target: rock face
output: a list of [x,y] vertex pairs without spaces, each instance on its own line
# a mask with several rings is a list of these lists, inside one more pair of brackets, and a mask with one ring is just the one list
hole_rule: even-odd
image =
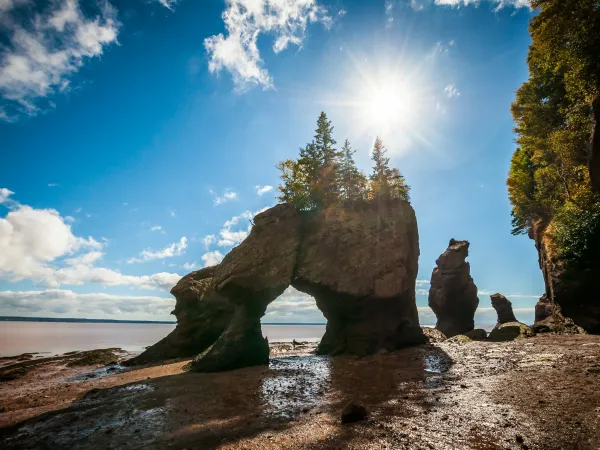
[[132,360],[127,361],[127,365],[143,364],[170,359],[194,356],[202,352],[212,345],[227,327],[233,316],[234,307],[228,300],[215,292],[213,284],[213,278],[216,268],[210,267],[189,274],[180,280],[170,293],[176,297],[176,303],[175,310],[171,313],[176,316],[178,324],[173,332]]
[[192,362],[191,370],[204,372],[225,370],[268,363],[269,348],[261,333],[260,321],[269,303],[276,299],[290,285],[314,297],[319,308],[328,320],[327,329],[318,350],[322,354],[370,354],[382,349],[390,350],[425,342],[418,320],[415,298],[415,289],[419,254],[417,225],[414,211],[408,202],[401,200],[392,200],[383,203],[355,202],[350,206],[336,205],[324,210],[300,213],[289,205],[279,205],[256,216],[253,229],[246,240],[227,255],[215,271],[213,283],[217,293],[228,298],[235,309],[231,323],[214,344]]
[[544,294],[535,306],[535,316],[534,323],[540,322],[551,316],[553,311],[552,304],[549,298]]
[[492,305],[496,311],[498,316],[497,323],[500,324],[511,322],[518,322],[515,316],[512,308],[512,304],[507,298],[500,294],[497,293],[490,296]]
[[590,177],[593,189],[597,192],[600,192],[600,94],[593,102],[594,127],[592,133],[589,165]]
[[251,233],[240,245],[232,250],[215,269],[214,284],[220,295],[226,296],[235,307],[234,317],[227,328],[207,351],[196,358],[192,363],[191,367],[194,371],[209,372],[221,371],[255,365],[268,364],[269,348],[262,335],[260,321],[270,303],[283,293],[290,284],[296,262],[296,258],[300,241],[301,218],[296,209],[289,205],[283,204],[274,207],[256,216]]
[[543,308],[552,314],[552,304],[550,299],[554,299],[555,305],[559,307],[562,315],[571,319],[589,333],[600,333],[600,304],[597,300],[598,296],[598,279],[600,275],[600,258],[594,266],[570,274],[565,271],[562,263],[552,250],[551,238],[543,223],[539,222],[533,225],[530,231],[529,237],[534,240],[538,256],[539,265],[543,275],[545,286],[545,296],[547,300],[538,302],[540,314],[539,318],[542,320]]
[[325,334],[317,351],[322,354],[348,353],[361,355],[374,353],[383,348],[391,351],[406,345],[424,342],[418,319],[415,297],[415,287],[418,268],[419,247],[416,217],[410,204],[401,200],[394,200],[383,204],[356,202],[349,208],[335,206],[305,218],[292,286],[314,297],[318,307],[328,320]]
[[479,303],[476,286],[470,275],[470,266],[466,259],[468,255],[469,242],[451,239],[447,250],[436,261],[437,266],[432,273],[431,284],[429,295],[429,305],[436,315],[437,319],[436,328],[443,332],[448,337],[466,333],[474,329],[474,315]]

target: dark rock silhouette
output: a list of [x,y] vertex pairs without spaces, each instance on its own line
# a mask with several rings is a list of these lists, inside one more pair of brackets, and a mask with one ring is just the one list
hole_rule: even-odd
[[464,335],[473,340],[483,340],[487,339],[488,335],[488,334],[485,329],[478,328],[480,329],[474,329],[470,331],[465,333]]
[[169,359],[188,357],[197,355],[210,347],[228,326],[233,316],[234,307],[226,298],[216,293],[212,282],[216,267],[209,267],[189,274],[180,280],[170,293],[176,297],[176,305],[173,313],[176,317],[178,322],[175,330],[166,337],[146,350],[138,356],[126,362],[126,365],[144,364]]
[[204,372],[219,371],[268,363],[269,348],[261,332],[260,320],[269,304],[291,286],[314,297],[317,305],[328,320],[326,332],[318,348],[320,354],[373,354],[383,349],[390,351],[406,346],[424,343],[425,338],[419,325],[415,297],[419,252],[417,222],[414,211],[408,202],[400,199],[374,202],[358,201],[348,205],[334,205],[326,209],[301,213],[289,205],[278,205],[256,216],[252,230],[247,239],[234,249],[212,271],[211,287],[220,296],[227,298],[234,311],[227,327],[214,342],[192,361],[191,370]]
[[436,261],[437,266],[432,273],[431,284],[429,295],[429,305],[437,317],[436,328],[443,332],[448,337],[464,334],[474,329],[474,315],[479,303],[476,286],[470,274],[470,264],[465,261],[468,255],[469,242],[451,239],[447,250]]
[[589,333],[600,333],[600,304],[597,300],[597,281],[600,274],[600,262],[592,261],[591,265],[584,270],[566,272],[563,263],[557,256],[555,251],[550,250],[552,245],[551,240],[546,232],[546,226],[541,222],[536,222],[531,228],[529,237],[534,240],[538,256],[539,265],[543,275],[545,286],[545,299],[554,299],[554,303],[549,306],[544,306],[538,302],[540,314],[544,314],[541,308],[549,308],[548,311],[552,314],[553,308],[558,307],[561,314],[565,317],[571,318],[575,323]]
[[349,402],[343,409],[341,415],[341,420],[342,424],[353,423],[365,419],[368,415],[367,409],[362,405],[355,402]]
[[591,141],[589,165],[590,177],[593,189],[597,192],[600,192],[600,95],[598,95],[594,101],[592,107],[593,110],[594,124]]
[[535,306],[535,317],[534,322],[540,322],[552,315],[553,309],[552,303],[545,293]]
[[514,314],[512,307],[512,303],[504,296],[498,293],[497,293],[490,296],[492,305],[496,311],[498,316],[497,319],[497,323],[501,324],[511,322],[518,322]]
[[235,307],[233,319],[226,330],[206,352],[198,356],[192,363],[191,370],[206,372],[220,371],[255,365],[268,364],[269,347],[262,335],[260,321],[270,303],[283,293],[290,284],[294,269],[300,240],[301,219],[297,210],[290,205],[280,204],[256,216],[251,233],[241,244],[230,252],[216,268],[214,282],[217,291],[228,298]]

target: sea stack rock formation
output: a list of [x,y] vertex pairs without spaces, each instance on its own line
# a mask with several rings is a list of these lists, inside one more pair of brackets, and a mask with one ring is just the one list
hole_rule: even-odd
[[470,274],[470,266],[466,259],[468,255],[469,242],[451,239],[448,248],[436,261],[437,266],[432,273],[431,284],[429,295],[429,305],[437,317],[436,328],[443,332],[448,337],[466,333],[474,329],[474,315],[479,303],[476,286]]
[[593,189],[597,192],[600,192],[600,95],[598,95],[594,101],[592,107],[593,108],[594,124],[591,141],[590,156],[589,165],[590,177]]
[[256,216],[252,230],[247,239],[229,253],[215,270],[214,283],[216,292],[228,298],[235,308],[232,320],[228,327],[212,346],[192,362],[191,370],[204,372],[219,371],[268,363],[269,348],[261,333],[260,320],[269,304],[291,286],[314,297],[317,305],[328,321],[325,334],[317,351],[322,354],[372,354],[382,349],[391,350],[426,342],[418,322],[415,293],[419,252],[417,222],[414,211],[408,202],[397,198],[383,202],[358,201],[348,205],[334,205],[322,210],[301,213],[288,204],[278,205]]
[[216,293],[212,282],[216,267],[209,267],[189,274],[180,280],[170,293],[176,297],[176,305],[173,313],[177,319],[177,326],[173,332],[138,356],[126,362],[127,365],[143,364],[170,359],[195,356],[210,347],[228,326],[233,316],[234,307],[226,298]]
[[512,304],[507,298],[500,294],[497,293],[490,296],[492,305],[496,311],[498,316],[497,321],[498,324],[502,324],[510,322],[516,322],[517,320],[515,316],[512,308]]
[[[269,304],[291,286],[314,297],[317,305],[328,320],[325,334],[318,348],[320,354],[373,354],[382,349],[390,351],[406,346],[424,343],[425,338],[419,325],[415,296],[419,251],[417,221],[410,203],[400,199],[375,202],[359,201],[310,212],[300,212],[290,205],[280,204],[256,216],[250,235],[227,255],[219,265],[185,276],[172,291],[178,301],[176,310],[178,320],[186,318],[184,305],[200,305],[205,308],[204,316],[209,316],[214,304],[223,305],[222,320],[217,323],[194,322],[196,327],[210,329],[211,344],[194,344],[199,353],[191,364],[191,370],[203,372],[221,371],[268,363],[269,347],[261,332],[260,320]],[[182,354],[173,351],[172,347],[189,349],[192,345],[183,345],[181,336],[190,336],[188,322],[180,323],[174,332],[138,358],[145,361],[163,355]]]

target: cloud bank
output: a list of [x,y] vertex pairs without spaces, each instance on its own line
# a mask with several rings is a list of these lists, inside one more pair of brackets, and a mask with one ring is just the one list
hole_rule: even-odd
[[[63,285],[81,285],[87,283],[95,283],[105,286],[131,286],[139,289],[168,290],[181,278],[179,274],[162,272],[150,275],[136,276],[124,275],[117,271],[95,266],[102,258],[105,244],[98,242],[92,237],[82,237],[74,235],[68,222],[59,212],[53,209],[35,209],[27,205],[22,205],[8,197],[13,194],[7,188],[0,188],[0,201],[10,206],[9,212],[0,221],[0,279],[14,282],[29,280],[55,289]],[[187,240],[183,238],[178,244],[174,244],[173,252],[181,251],[182,246],[187,246]],[[172,250],[168,248],[156,253],[149,252],[150,256],[164,256]]]

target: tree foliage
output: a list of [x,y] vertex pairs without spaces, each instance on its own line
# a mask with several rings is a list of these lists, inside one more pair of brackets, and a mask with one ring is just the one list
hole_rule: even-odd
[[355,150],[352,149],[350,142],[346,139],[341,150],[335,148],[336,142],[333,136],[334,128],[323,111],[317,121],[317,127],[313,141],[301,148],[297,160],[290,159],[277,164],[282,182],[278,189],[280,193],[279,200],[293,205],[300,210],[309,210],[327,206],[342,201],[353,201],[377,198],[402,198],[408,201],[410,188],[397,168],[389,168],[389,159],[385,155],[387,151],[379,138],[376,139],[372,153],[372,158],[375,163],[372,174],[369,178],[357,168],[354,158]]
[[592,193],[587,165],[592,119],[591,103],[600,90],[600,59],[597,52],[600,47],[600,3],[596,0],[534,0],[531,5],[539,11],[530,23],[532,42],[528,55],[529,79],[519,88],[511,111],[515,120],[518,147],[512,157],[507,183],[510,200],[512,204],[513,234],[527,233],[535,222],[541,221],[547,226],[559,256],[572,261],[586,259],[599,250],[594,233],[600,230],[599,197]]

